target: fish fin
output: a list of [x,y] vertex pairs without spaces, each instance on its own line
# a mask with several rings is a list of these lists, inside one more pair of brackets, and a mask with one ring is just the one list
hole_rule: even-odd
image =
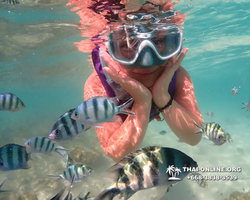
[[4,181],[0,184],[0,190],[1,188],[5,182],[7,178],[5,177]]
[[201,131],[197,131],[199,132],[194,133],[198,135],[199,134],[203,134],[203,132]]
[[3,190],[1,189],[5,182],[7,178],[3,179],[5,180],[0,184],[0,193],[9,192],[11,191],[9,190]]
[[55,151],[59,150],[68,151],[68,149],[63,148],[65,147],[59,146],[55,148]]
[[201,129],[202,129],[204,128],[198,125],[194,122],[193,122],[195,126]]
[[94,200],[113,200],[114,197],[121,193],[121,190],[119,188],[113,187],[114,188],[110,188],[106,189],[102,192],[96,197],[95,196]]
[[90,191],[84,196],[83,200],[86,200],[91,197],[88,196],[90,195]]
[[129,115],[135,116],[135,113],[129,109],[129,108],[134,101],[133,98],[130,98],[129,100],[122,104],[123,105],[118,106],[118,109],[119,113]]
[[70,188],[67,195],[64,199],[72,199],[72,197],[73,197],[71,193],[71,189],[72,189],[75,178],[75,173],[73,176],[70,184]]
[[56,152],[65,159],[66,158],[67,160],[68,154],[68,150],[63,148],[63,147],[58,146],[58,147],[55,148],[55,152]]
[[200,130],[195,133],[196,134],[200,134],[204,133],[204,131],[203,127],[200,126],[195,123],[193,124],[200,129]]
[[95,128],[106,128],[104,126],[96,125]]
[[59,178],[55,180],[64,179],[63,175],[59,174],[56,175],[47,175],[47,176],[52,177],[56,177]]
[[117,97],[109,97],[107,98],[111,101],[117,106],[119,102],[119,98]]
[[[71,108],[73,109],[70,109],[66,112],[70,112],[68,113],[71,114],[74,112],[75,108]],[[61,116],[62,117],[64,114]],[[59,116],[59,118],[60,118],[60,117]]]
[[73,159],[68,156],[67,165],[67,167],[73,165],[71,164],[75,164],[74,163]]
[[116,182],[119,175],[123,169],[123,165],[122,165],[118,163],[117,163],[111,167],[107,170],[106,169],[105,176],[106,177],[109,179],[111,179],[111,180]]
[[90,192],[89,192],[83,197],[82,198],[82,193],[79,194],[75,199],[83,200],[87,200],[88,198],[92,198],[90,197],[89,196]]
[[119,115],[115,115],[111,121],[112,122],[122,122],[122,120],[120,116]]
[[135,191],[128,191],[130,192],[126,192],[124,196],[124,200],[127,200],[137,192]]
[[40,159],[42,159],[42,157],[36,154],[36,158],[37,157]]
[[53,198],[52,196],[51,200],[56,200],[61,199],[61,198],[67,187],[64,187],[66,188],[61,189],[59,193],[57,193]]
[[203,135],[203,139],[209,140],[208,136],[207,135]]

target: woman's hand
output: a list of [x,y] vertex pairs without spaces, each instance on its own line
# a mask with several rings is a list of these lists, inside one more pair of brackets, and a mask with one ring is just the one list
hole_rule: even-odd
[[130,77],[123,71],[121,66],[119,66],[119,63],[115,62],[110,56],[107,52],[103,51],[101,54],[102,59],[107,63],[108,67],[104,67],[103,70],[109,75],[112,80],[120,85],[126,91],[132,96],[135,102],[145,102],[148,100],[150,103],[152,100],[152,95],[149,89],[147,88],[142,84],[136,80]]
[[175,62],[170,66],[166,66],[164,71],[160,77],[157,80],[153,86],[151,91],[152,93],[152,97],[156,105],[160,108],[164,107],[169,101],[170,99],[170,95],[168,92],[168,88],[173,76],[175,72],[180,66],[188,50],[188,48],[185,48]]

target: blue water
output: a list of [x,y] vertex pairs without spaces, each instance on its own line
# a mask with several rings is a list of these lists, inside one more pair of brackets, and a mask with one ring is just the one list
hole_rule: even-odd
[[[80,30],[73,26],[59,25],[64,24],[78,25],[80,18],[75,12],[70,12],[71,8],[66,6],[67,1],[54,4],[51,2],[41,4],[33,2],[31,7],[29,2],[14,6],[0,4],[0,92],[12,92],[21,98],[27,107],[21,112],[14,113],[0,112],[0,146],[13,142],[21,144],[28,139],[35,136],[46,136],[50,131],[55,120],[68,109],[73,108],[83,101],[83,84],[92,72],[89,61],[89,54],[80,52],[74,43],[83,40]],[[227,144],[219,148],[211,146],[209,142],[202,140],[196,147],[191,147],[183,143],[178,143],[177,138],[166,124],[153,121],[150,125],[142,146],[157,145],[173,147],[182,150],[198,160],[204,165],[225,166],[239,166],[243,168],[242,177],[249,177],[249,141],[250,113],[242,109],[242,102],[250,101],[250,27],[250,1],[219,1],[185,0],[177,4],[174,8],[182,13],[188,12],[183,31],[185,40],[184,47],[190,48],[182,65],[189,73],[194,84],[196,96],[200,110],[204,117],[205,121],[218,121],[232,136],[235,142],[231,145]],[[63,187],[63,183],[52,180],[46,176],[63,168],[59,157],[53,154],[52,156],[43,155],[41,159],[35,157],[30,170],[19,170],[12,173],[0,172],[0,181],[8,177],[3,189],[10,189],[14,191],[4,196],[0,192],[0,199],[17,199],[19,195],[32,194],[40,200],[49,199]],[[74,186],[73,192],[76,196],[80,192],[86,193],[91,189],[93,196],[100,192],[104,182],[100,182],[100,174],[113,163],[102,151],[94,130],[92,129],[81,135],[79,139],[59,143],[70,151],[77,147],[88,149],[96,148],[97,154],[84,154],[91,166],[96,170],[94,178]],[[186,181],[174,187],[165,199],[221,200],[229,197],[233,191],[245,192],[249,190],[249,180],[235,182],[216,182],[210,183],[208,189],[201,188],[196,184]],[[135,195],[132,199],[146,199],[150,196],[156,196],[155,190],[149,190]],[[239,93],[234,97],[230,94],[233,86],[241,86]],[[214,119],[204,114],[209,111],[216,113]],[[159,134],[163,129],[168,132],[164,135]],[[25,199],[36,199],[32,195]]]

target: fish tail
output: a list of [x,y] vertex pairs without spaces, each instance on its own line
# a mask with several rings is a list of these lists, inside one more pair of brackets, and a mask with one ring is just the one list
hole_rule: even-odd
[[114,197],[121,193],[121,190],[119,188],[115,187],[111,188],[106,189],[102,192],[96,197],[95,196],[94,200],[113,200]]
[[[56,152],[61,156],[64,158],[66,158],[68,161],[68,150],[60,146],[59,146],[55,148],[55,152]],[[59,151],[61,151],[65,152],[63,153]],[[66,155],[64,154],[67,153]]]
[[129,115],[135,116],[135,113],[128,108],[132,105],[133,101],[134,102],[133,98],[130,98],[130,99],[118,107],[119,113]]
[[200,126],[195,123],[193,124],[200,129],[199,131],[194,134],[199,134],[204,132],[204,128]]
[[244,102],[241,103],[245,106],[243,107],[241,108],[244,109],[246,108],[246,103],[242,103]]

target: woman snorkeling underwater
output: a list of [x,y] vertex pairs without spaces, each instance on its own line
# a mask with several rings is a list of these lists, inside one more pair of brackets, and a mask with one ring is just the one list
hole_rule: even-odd
[[[148,1],[138,11],[129,13],[124,17],[131,22],[124,23],[119,27],[108,35],[107,48],[95,48],[92,53],[92,58],[96,72],[92,73],[85,83],[84,90],[84,101],[95,96],[118,96],[120,87],[127,94],[135,100],[131,109],[137,116],[127,116],[121,121],[100,124],[105,128],[95,128],[100,143],[104,152],[116,162],[139,147],[146,133],[149,122],[161,113],[166,122],[179,139],[190,145],[197,145],[201,139],[201,135],[196,135],[197,128],[193,123],[201,124],[203,119],[198,107],[194,91],[194,87],[188,72],[180,65],[188,51],[187,47],[182,50],[182,34],[180,28],[174,23],[168,24],[162,22],[170,17],[167,15],[176,15],[171,9],[174,5],[169,0],[160,6]],[[117,86],[116,90],[109,81],[110,80],[114,81]],[[119,97],[120,101],[125,103],[125,95]]]

